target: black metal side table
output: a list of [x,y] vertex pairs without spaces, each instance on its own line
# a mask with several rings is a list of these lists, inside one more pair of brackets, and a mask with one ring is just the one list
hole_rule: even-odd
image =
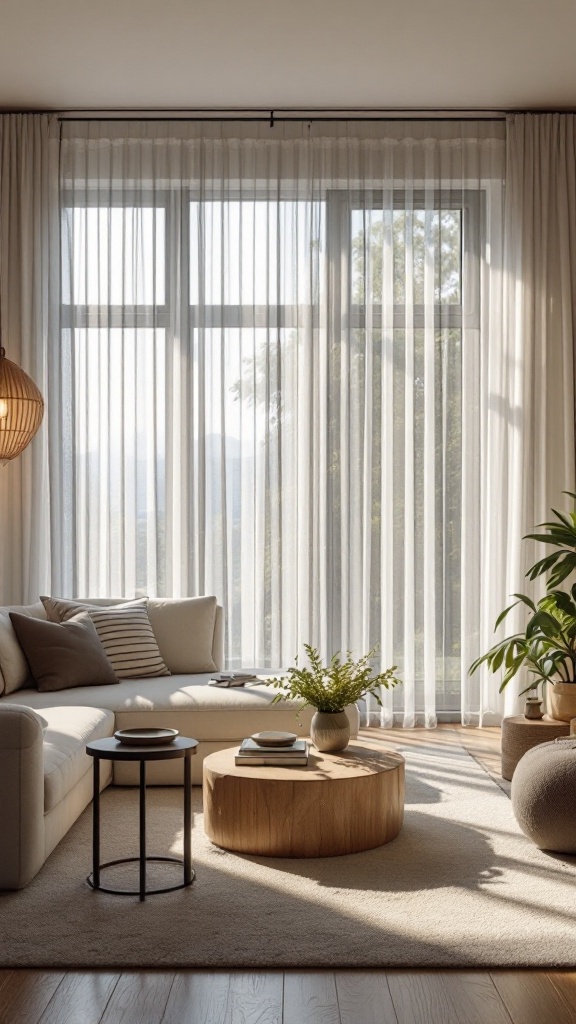
[[[158,746],[125,746],[113,737],[94,741],[87,745],[86,752],[94,758],[93,833],[93,871],[87,878],[87,882],[93,889],[120,895],[139,895],[140,901],[144,901],[147,895],[170,892],[189,886],[193,882],[195,875],[192,866],[191,833],[192,817],[191,758],[196,752],[198,744],[194,739],[178,736],[173,742]],[[138,761],[140,765],[139,812],[139,856],[100,863],[100,760],[123,761]],[[147,856],[146,851],[146,765],[148,761],[184,758],[184,858]],[[105,887],[100,884],[100,870],[119,864],[140,861],[139,889],[131,890]],[[148,861],[175,862],[183,865],[184,878],[182,883],[162,888],[146,890],[146,865]]]

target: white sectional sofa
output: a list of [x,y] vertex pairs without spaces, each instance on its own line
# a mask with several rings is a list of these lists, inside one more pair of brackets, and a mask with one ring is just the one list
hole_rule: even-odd
[[[88,741],[113,735],[115,729],[145,726],[170,726],[200,742],[193,763],[193,783],[202,783],[202,760],[210,752],[232,746],[253,732],[268,729],[286,729],[307,736],[313,709],[307,708],[297,716],[298,705],[290,700],[272,704],[276,691],[264,684],[251,684],[243,688],[221,689],[207,685],[212,674],[223,667],[223,640],[224,612],[214,598],[149,600],[148,612],[162,656],[172,675],[125,680],[113,685],[85,686],[43,693],[31,684],[29,668],[14,633],[9,616],[11,610],[39,618],[47,618],[42,604],[0,609],[0,818],[4,835],[0,848],[0,889],[16,889],[26,886],[89,802],[92,795],[92,760],[84,751]],[[152,784],[182,784],[182,766],[178,760],[148,764],[148,781]],[[102,785],[135,785],[137,766],[117,762],[102,771]],[[350,708],[352,735],[358,734],[358,713]],[[89,604],[113,605],[114,600],[85,601]],[[187,658],[193,671],[185,672]]]

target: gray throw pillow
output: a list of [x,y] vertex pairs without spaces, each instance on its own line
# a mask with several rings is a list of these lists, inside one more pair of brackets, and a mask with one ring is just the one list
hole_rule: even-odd
[[59,624],[10,612],[12,624],[30,667],[32,675],[40,691],[55,691],[76,687],[119,683],[112,666],[103,648],[93,623],[88,615],[77,616],[74,621]]

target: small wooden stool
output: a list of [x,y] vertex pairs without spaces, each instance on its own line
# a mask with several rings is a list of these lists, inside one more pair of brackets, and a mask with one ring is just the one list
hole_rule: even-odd
[[541,743],[552,741],[558,737],[568,736],[570,732],[570,727],[569,723],[557,721],[546,716],[541,720],[533,720],[527,719],[523,716],[505,717],[502,723],[501,742],[501,774],[504,779],[511,780],[519,760],[526,752]]

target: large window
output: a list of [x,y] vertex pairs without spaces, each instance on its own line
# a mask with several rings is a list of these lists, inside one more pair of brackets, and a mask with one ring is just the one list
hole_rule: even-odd
[[460,650],[463,349],[479,345],[483,207],[481,189],[339,187],[337,182],[307,189],[286,181],[281,188],[235,182],[219,187],[213,181],[199,189],[189,183],[105,189],[98,182],[63,190],[63,350],[70,396],[73,450],[71,491],[76,593],[102,595],[215,593],[226,607],[228,663],[278,666],[291,660],[304,640],[328,652],[379,645],[383,662],[396,664],[412,681],[416,711],[432,685],[440,711],[459,707],[461,670]]

